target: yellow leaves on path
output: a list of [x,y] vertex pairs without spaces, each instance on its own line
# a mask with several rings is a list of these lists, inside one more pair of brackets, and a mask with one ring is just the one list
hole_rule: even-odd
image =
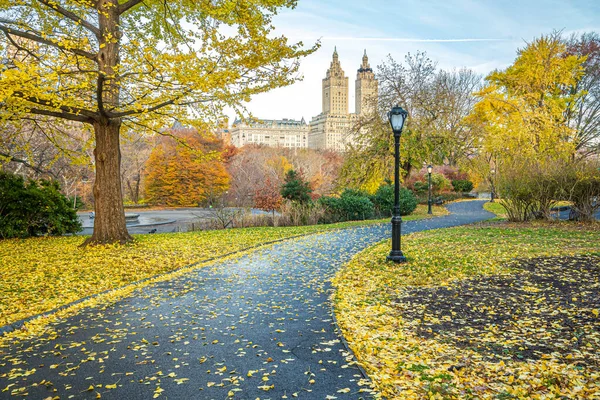
[[[600,372],[598,368],[599,326],[597,300],[597,257],[572,257],[579,254],[600,256],[600,229],[595,225],[587,226],[568,224],[484,224],[479,226],[463,227],[417,233],[403,238],[403,251],[409,260],[404,265],[384,261],[391,246],[387,240],[362,252],[340,271],[334,280],[337,290],[334,299],[338,321],[359,361],[373,380],[377,390],[387,398],[417,399],[510,398],[597,398],[600,394]],[[567,256],[564,267],[536,257]],[[520,266],[511,259],[534,259]]]
[[280,228],[254,228],[172,234],[138,235],[134,244],[90,247],[83,249],[78,247],[83,241],[83,237],[51,237],[0,241],[0,327],[27,317],[49,311],[82,298],[160,274],[166,273],[196,262],[249,248],[267,242],[299,235],[356,225],[357,223],[338,224]]

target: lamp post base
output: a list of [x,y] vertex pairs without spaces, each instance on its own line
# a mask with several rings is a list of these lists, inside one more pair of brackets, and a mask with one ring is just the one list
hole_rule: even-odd
[[398,263],[402,263],[407,261],[406,257],[403,255],[402,251],[398,250],[392,250],[388,256],[387,257],[387,261],[392,261]]

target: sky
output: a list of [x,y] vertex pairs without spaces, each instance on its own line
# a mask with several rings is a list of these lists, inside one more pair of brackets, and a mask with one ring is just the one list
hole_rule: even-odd
[[389,54],[395,61],[403,61],[406,54],[422,50],[443,69],[468,67],[484,75],[495,69],[504,69],[514,61],[517,50],[536,37],[559,29],[568,34],[595,30],[600,32],[600,0],[353,0],[299,0],[296,9],[283,11],[274,18],[276,33],[285,35],[293,42],[301,41],[308,46],[320,40],[321,48],[311,55],[301,60],[300,72],[303,80],[292,85],[255,96],[247,106],[254,117],[264,119],[300,119],[304,117],[307,122],[321,112],[321,85],[336,45],[342,67],[349,79],[349,111],[354,113],[354,82],[365,48],[375,72]]

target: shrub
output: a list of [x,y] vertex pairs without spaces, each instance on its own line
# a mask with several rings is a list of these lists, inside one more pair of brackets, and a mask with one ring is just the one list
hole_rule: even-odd
[[468,180],[452,180],[452,185],[455,192],[462,193],[471,192],[469,191],[473,190],[473,186],[474,186],[472,182]]
[[[371,197],[379,216],[391,216],[394,202],[394,186],[390,184],[384,184],[379,187],[374,196]],[[400,198],[399,197],[400,215],[409,215],[417,208],[417,199],[413,193],[413,192],[406,188],[401,187],[399,192]]]
[[379,187],[373,196],[370,197],[375,207],[378,216],[382,217],[386,217],[391,216],[393,206],[394,202],[394,185],[387,183],[389,184],[384,184]]
[[68,233],[75,233],[81,230],[81,224],[72,205],[68,198],[61,194],[59,185],[56,181],[42,180],[38,183],[34,181],[25,182],[22,177],[6,173],[0,171],[0,238],[22,238],[43,235],[60,235]]
[[436,167],[436,170],[442,174],[447,178],[452,181],[453,180],[468,180],[468,174],[465,172],[459,170],[458,168],[445,165],[446,166]]
[[342,193],[340,197],[332,197],[324,196],[320,198],[318,202],[326,211],[321,222],[338,222],[352,220],[361,220],[373,218],[375,214],[375,208],[373,203],[367,194],[361,191],[350,189],[345,189]]
[[581,221],[593,221],[595,218],[594,214],[600,207],[600,176],[588,176],[580,178],[574,186],[571,198],[572,203],[573,201],[573,207],[576,211],[578,215],[578,219]]
[[577,181],[577,164],[570,160],[558,159],[543,159],[515,158],[510,165],[504,165],[497,175],[495,186],[502,199],[501,203],[507,211],[507,216],[510,221],[526,221],[541,218],[550,219],[552,206],[559,200],[571,200]]
[[583,162],[569,169],[568,185],[563,199],[573,202],[572,208],[575,210],[578,220],[583,221],[593,221],[595,218],[594,214],[600,207],[600,170],[598,163],[589,162]]
[[321,206],[326,211],[323,216],[320,222],[323,223],[330,223],[339,222],[343,221],[343,214],[341,211],[341,201],[339,197],[323,196],[318,199],[317,204]]
[[414,191],[418,194],[422,194],[428,192],[428,183],[420,181],[415,181],[413,187],[414,187]]
[[314,225],[319,223],[322,219],[324,212],[324,208],[319,204],[311,203],[302,203],[291,201],[284,202],[281,208],[281,217],[278,221],[278,226],[291,226]]
[[436,173],[432,173],[431,178],[432,188],[432,192],[434,193],[438,193],[449,190],[452,186],[451,181],[448,179],[442,174]]
[[417,199],[413,193],[413,192],[408,189],[404,188],[400,188],[399,204],[400,210],[400,214],[403,216],[411,214],[415,210],[417,206]]
[[345,215],[345,220],[363,220],[373,218],[375,211],[375,207],[367,194],[365,193],[349,189],[347,189],[340,195],[340,204],[341,210]]

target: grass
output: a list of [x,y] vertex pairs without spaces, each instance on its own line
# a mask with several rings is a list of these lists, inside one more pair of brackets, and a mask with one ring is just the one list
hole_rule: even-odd
[[497,201],[493,202],[488,202],[484,203],[484,209],[495,214],[496,214],[496,218],[493,220],[505,220],[507,217],[507,213],[505,208]]
[[[391,244],[387,240],[359,254],[337,274],[334,283],[337,289],[334,299],[338,321],[358,359],[374,381],[378,390],[387,398],[496,398],[499,393],[514,398],[592,398],[600,393],[599,370],[575,364],[558,362],[551,353],[538,361],[490,360],[472,349],[459,346],[451,338],[433,335],[431,327],[437,324],[446,331],[454,318],[461,320],[461,315],[431,316],[425,305],[432,297],[440,302],[451,305],[461,300],[469,301],[469,294],[456,289],[464,282],[483,276],[500,276],[512,279],[518,271],[510,261],[516,258],[530,259],[536,257],[584,255],[600,255],[600,230],[597,225],[580,225],[564,223],[538,223],[533,225],[497,223],[416,233],[403,238],[403,252],[409,258],[406,264],[396,264],[384,261]],[[483,338],[489,345],[497,345],[501,322],[494,322]],[[574,309],[578,315],[582,313],[591,318],[597,317],[598,310]],[[421,292],[411,306],[404,300],[408,293]],[[527,321],[514,322],[525,333],[528,329]],[[546,301],[543,297],[529,294],[532,301]],[[443,293],[453,293],[457,297],[439,298]],[[516,337],[514,343],[521,343],[523,337]],[[487,313],[486,309],[478,309],[477,313]],[[544,335],[554,333],[550,332],[534,333]]]
[[[493,220],[498,221],[507,220],[507,214],[506,210],[497,199],[494,203],[488,202],[484,203],[484,209],[497,215]],[[568,206],[572,205],[572,202],[568,201],[557,201],[552,207],[557,207]]]
[[[336,224],[294,227],[273,227],[204,231],[171,234],[136,235],[134,244],[102,246],[82,249],[78,247],[83,242],[84,237],[49,237],[0,241],[0,326],[51,310],[87,296],[118,288],[136,281],[177,270],[192,263],[242,250],[268,242],[298,235],[314,233],[360,225],[388,222],[389,219],[345,222]],[[428,217],[426,207],[420,207],[404,219],[410,220]],[[436,215],[446,213],[445,209],[437,208]]]

